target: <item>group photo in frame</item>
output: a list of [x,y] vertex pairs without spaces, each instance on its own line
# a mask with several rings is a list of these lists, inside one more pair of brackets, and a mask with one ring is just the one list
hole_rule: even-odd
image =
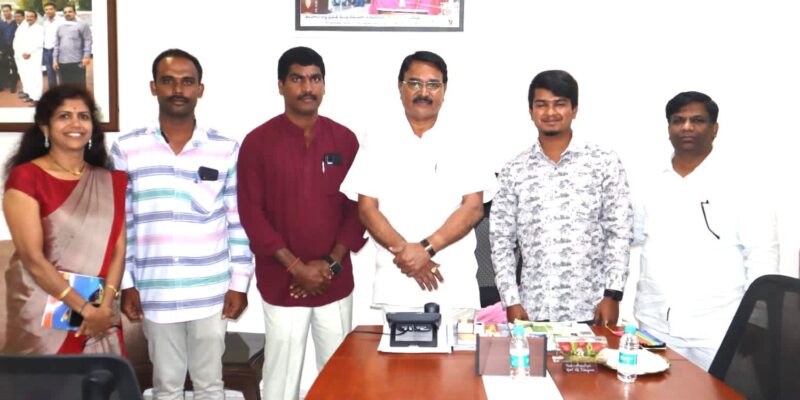
[[296,0],[295,29],[299,31],[413,31],[426,32],[447,31],[462,32],[464,28],[464,0]]
[[[25,82],[37,92],[37,82],[31,83],[31,79],[38,79],[40,71],[42,80],[41,94],[52,86],[64,83],[84,85],[94,97],[97,104],[102,129],[106,131],[118,131],[118,114],[116,0],[0,0],[0,6],[10,5],[13,22],[18,24],[13,36],[11,46],[4,45],[0,55],[0,70],[3,85],[0,92],[0,132],[22,132],[33,122],[36,95],[31,96],[25,92]],[[92,53],[88,58],[69,66],[75,67],[71,71],[66,68],[48,68],[45,56],[46,46],[37,49],[35,43],[40,36],[44,39],[44,22],[48,17],[44,10],[47,3],[55,3],[56,13],[55,18],[56,30],[61,29],[60,24],[71,27],[71,32],[64,31],[59,37],[72,39],[59,41],[54,54],[71,52],[85,52],[87,48]],[[20,49],[33,49],[26,60],[22,55],[15,54],[14,48]],[[32,58],[42,59],[40,68],[28,61]],[[75,70],[81,79],[78,83],[74,82]],[[0,14],[3,23],[8,23],[4,14]],[[34,25],[39,25],[33,30],[22,32]],[[17,32],[23,33],[18,41]],[[32,25],[33,13],[37,16]],[[20,67],[27,69],[20,74]],[[21,24],[29,25],[20,29]],[[67,75],[71,72],[72,81]]]

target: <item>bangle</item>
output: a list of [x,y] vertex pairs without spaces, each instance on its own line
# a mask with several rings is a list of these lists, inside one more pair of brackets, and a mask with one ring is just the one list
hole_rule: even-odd
[[433,257],[436,253],[432,246],[427,239],[423,239],[420,243],[424,248],[427,253],[428,253],[430,257]]
[[116,287],[110,284],[109,283],[106,287],[114,292],[114,299],[119,298],[120,294]]
[[58,300],[63,300],[66,296],[72,289],[72,287],[68,285],[57,297]]
[[293,267],[298,263],[300,262],[300,258],[298,257],[296,257],[287,267],[287,271],[290,272]]
[[78,314],[83,315],[83,312],[85,308],[90,302],[87,300],[80,308],[78,311]]

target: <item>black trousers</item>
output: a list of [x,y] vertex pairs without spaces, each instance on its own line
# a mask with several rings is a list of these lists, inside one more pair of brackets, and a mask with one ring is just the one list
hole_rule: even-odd
[[80,63],[67,63],[59,64],[60,77],[61,79],[60,84],[69,84],[78,85],[86,89],[86,68]]
[[11,45],[2,44],[0,48],[0,72],[0,90],[7,88],[11,88],[15,89],[19,80],[19,76],[17,72],[16,64],[13,57],[13,49]]

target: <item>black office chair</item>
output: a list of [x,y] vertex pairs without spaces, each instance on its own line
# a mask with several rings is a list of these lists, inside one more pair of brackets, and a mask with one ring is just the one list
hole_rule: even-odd
[[489,218],[491,202],[484,203],[484,216],[474,227],[477,242],[475,251],[475,255],[478,265],[476,276],[479,286],[481,307],[486,307],[500,301],[499,293],[495,285],[495,276],[491,256],[491,249],[489,237]]
[[[490,214],[492,202],[490,201],[484,204],[484,216],[474,227],[476,238],[476,248],[474,252],[478,265],[478,270],[476,274],[476,278],[479,284],[481,307],[486,307],[501,301],[500,296],[495,283],[495,276],[491,254],[490,231]],[[517,284],[520,284],[520,278],[522,262],[519,248],[517,246],[515,253],[517,264],[516,272]]]
[[800,279],[779,275],[766,275],[755,280],[745,294],[708,372],[721,380],[749,399],[800,399],[800,334]]
[[119,357],[108,355],[50,355],[46,356],[36,355],[25,356],[21,355],[0,355],[0,398],[7,400],[50,399],[79,400],[104,400],[109,399],[134,400],[143,398],[130,363]]

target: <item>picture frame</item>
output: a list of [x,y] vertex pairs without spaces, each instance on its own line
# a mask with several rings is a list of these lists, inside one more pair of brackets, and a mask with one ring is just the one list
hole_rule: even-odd
[[[92,48],[92,60],[87,70],[87,87],[93,95],[99,111],[98,115],[102,131],[110,132],[118,131],[119,125],[117,41],[116,0],[91,0],[91,10],[77,8],[77,18],[89,24],[92,34],[93,41]],[[29,103],[22,104],[18,100],[0,96],[0,132],[24,132],[33,122],[35,107]],[[47,91],[47,78],[43,71],[44,86],[43,91]],[[58,9],[56,13],[63,18],[62,10]],[[10,91],[5,91],[0,94],[8,95]]]
[[405,31],[428,32],[464,32],[464,0],[296,0],[295,15],[295,31]]

